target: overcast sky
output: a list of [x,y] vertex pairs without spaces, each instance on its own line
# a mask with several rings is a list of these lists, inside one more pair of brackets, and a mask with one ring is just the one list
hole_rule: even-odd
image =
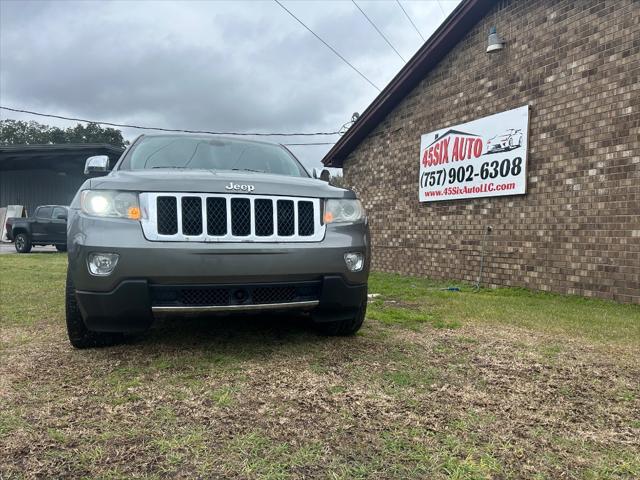
[[[362,112],[379,93],[273,1],[167,1],[53,2],[0,0],[0,105],[116,123],[187,129],[276,132],[289,131],[335,131],[350,118],[353,112]],[[405,64],[384,41],[351,1],[301,1],[281,0],[283,4],[382,89]],[[407,61],[423,43],[395,1],[357,1],[360,6]],[[429,37],[459,1],[401,1],[424,37]],[[329,146],[290,147],[308,167],[318,167]],[[75,123],[0,111],[0,118],[32,120],[65,127]],[[336,137],[273,138],[283,142],[336,141]],[[139,132],[124,128],[125,137],[131,141]]]

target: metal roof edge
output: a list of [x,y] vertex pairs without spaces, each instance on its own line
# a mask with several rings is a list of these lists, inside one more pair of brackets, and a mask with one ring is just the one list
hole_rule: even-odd
[[93,150],[102,149],[110,151],[114,153],[122,153],[125,148],[109,144],[103,143],[94,144],[92,143],[68,143],[66,144],[22,144],[0,145],[0,152],[5,152],[9,153],[19,151],[47,152],[64,151],[66,150],[71,151]]
[[411,90],[426,76],[463,37],[472,27],[476,25],[493,6],[497,4],[499,0],[463,0],[424,44],[372,102],[357,120],[328,152],[322,160],[323,164],[328,167],[342,167],[343,161],[405,96]]

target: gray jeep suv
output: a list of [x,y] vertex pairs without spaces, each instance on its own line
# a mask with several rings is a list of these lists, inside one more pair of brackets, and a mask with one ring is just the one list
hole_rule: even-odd
[[[360,329],[366,312],[370,253],[368,221],[355,193],[310,177],[295,157],[282,145],[214,136],[169,135],[141,136],[129,147],[108,175],[85,181],[70,206],[68,222],[68,268],[66,294],[66,321],[70,343],[78,349],[117,343],[125,333],[149,329],[156,315],[283,310],[307,312],[321,331],[330,335],[350,335]],[[90,157],[84,173],[108,170],[107,157]]]

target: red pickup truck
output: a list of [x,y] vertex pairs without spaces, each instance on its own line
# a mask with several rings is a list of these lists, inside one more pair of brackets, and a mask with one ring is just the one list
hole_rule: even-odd
[[17,217],[13,217],[6,220],[6,229],[9,240],[14,242],[15,248],[18,253],[30,253],[32,246],[45,245],[54,245],[58,251],[66,251],[67,247],[66,232],[68,210],[68,206],[54,205],[38,206],[33,217],[25,218]]

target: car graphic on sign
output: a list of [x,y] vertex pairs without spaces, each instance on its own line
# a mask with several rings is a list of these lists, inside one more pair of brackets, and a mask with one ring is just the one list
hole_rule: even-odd
[[486,154],[487,154],[509,151],[521,146],[523,141],[523,132],[519,129],[507,129],[504,133],[493,137],[487,141],[487,149]]

